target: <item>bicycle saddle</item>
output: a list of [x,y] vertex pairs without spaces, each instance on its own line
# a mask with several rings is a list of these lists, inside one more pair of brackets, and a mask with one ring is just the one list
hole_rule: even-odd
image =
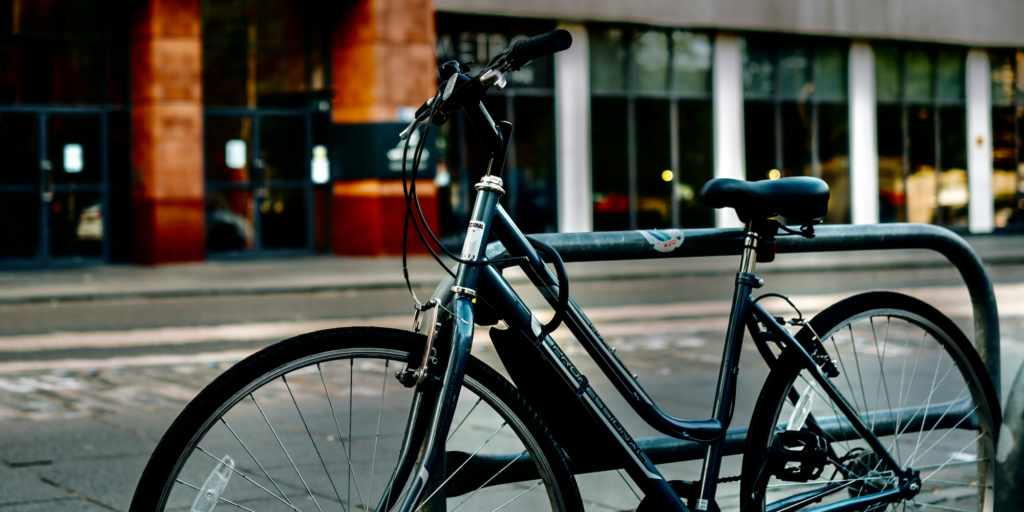
[[828,185],[821,179],[810,177],[791,177],[775,180],[766,180],[754,182],[722,178],[710,180],[700,189],[699,200],[703,205],[714,208],[734,208],[741,220],[745,222],[751,217],[765,219],[779,215],[785,217],[790,223],[803,223],[824,217],[827,212],[830,193]]

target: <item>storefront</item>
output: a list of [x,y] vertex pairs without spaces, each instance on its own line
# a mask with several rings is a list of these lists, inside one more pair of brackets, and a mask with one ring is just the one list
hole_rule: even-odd
[[[1021,143],[1024,114],[1024,39],[1001,20],[1024,15],[1024,7],[1008,13],[987,0],[971,8],[972,28],[955,24],[923,28],[902,22],[878,26],[873,5],[856,5],[832,18],[798,10],[776,19],[737,17],[714,1],[698,0],[706,10],[663,10],[646,1],[625,10],[558,0],[539,5],[491,1],[362,0],[340,4],[315,0],[0,0],[0,229],[0,266],[41,265],[83,261],[162,262],[283,253],[392,254],[402,246],[389,230],[400,223],[403,204],[395,147],[410,112],[437,89],[436,66],[448,60],[472,61],[477,68],[515,41],[561,27],[573,31],[571,51],[536,61],[509,77],[509,88],[491,93],[484,102],[494,118],[510,120],[515,128],[504,168],[504,207],[526,232],[734,226],[729,214],[716,215],[696,201],[701,186],[716,176],[754,180],[817,175],[832,187],[829,223],[926,222],[972,233],[1024,229],[1024,170]],[[485,168],[484,156],[464,119],[456,117],[432,133],[419,188],[431,225],[457,246],[474,196],[472,187]]]

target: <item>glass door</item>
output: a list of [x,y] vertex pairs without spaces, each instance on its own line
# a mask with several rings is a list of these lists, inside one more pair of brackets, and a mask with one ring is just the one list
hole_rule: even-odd
[[260,112],[248,115],[207,115],[205,126],[207,250],[213,253],[235,253],[268,250],[307,250],[311,248],[311,204],[307,154],[311,152],[309,132],[310,117],[306,114]]
[[4,242],[0,246],[0,259],[8,261],[32,261],[45,264],[53,258],[78,259],[103,258],[106,254],[106,170],[107,164],[105,115],[101,113],[75,112],[71,109],[48,109],[35,111],[27,110],[0,112],[0,151],[7,165],[0,175],[0,232]]

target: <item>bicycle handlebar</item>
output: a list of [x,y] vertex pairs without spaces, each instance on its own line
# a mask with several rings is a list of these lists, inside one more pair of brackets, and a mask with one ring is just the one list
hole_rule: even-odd
[[510,70],[516,70],[529,61],[568,49],[572,43],[572,36],[567,30],[559,29],[531,38],[518,41],[509,49],[506,58],[511,65]]

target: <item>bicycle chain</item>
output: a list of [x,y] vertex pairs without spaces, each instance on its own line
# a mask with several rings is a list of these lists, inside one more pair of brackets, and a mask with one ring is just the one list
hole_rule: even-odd
[[727,477],[719,479],[719,483],[729,483],[739,481],[742,479],[742,475],[737,475],[735,476]]

